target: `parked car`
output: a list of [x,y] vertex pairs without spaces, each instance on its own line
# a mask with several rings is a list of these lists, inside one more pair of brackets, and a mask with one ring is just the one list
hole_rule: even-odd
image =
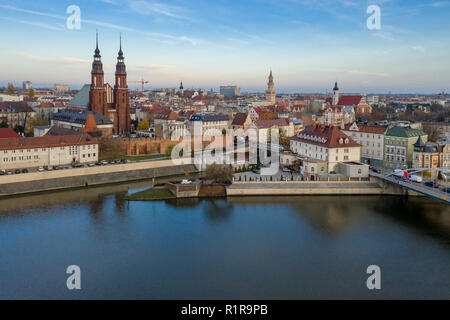
[[59,166],[55,166],[54,168],[53,166],[53,170],[60,170],[60,167]]
[[260,174],[262,172],[258,169],[253,169],[252,172],[256,174]]
[[108,165],[108,162],[105,160],[103,160],[99,162],[101,163],[99,164],[104,165]]
[[129,160],[125,159],[123,159],[119,161],[123,164],[129,163]]
[[6,175],[11,175],[14,173],[12,171],[8,171],[7,170]]
[[44,172],[45,171],[44,167],[39,167],[38,170],[38,172]]
[[44,170],[51,171],[54,169],[53,166],[45,166],[44,168],[46,169]]
[[111,165],[114,165],[116,163],[115,160],[113,160],[109,161],[110,166]]
[[93,167],[97,164],[93,163],[90,163],[89,162],[88,167]]
[[21,172],[21,170],[17,169],[16,171],[15,169],[15,174],[20,174]]
[[5,170],[1,170],[0,172],[0,176],[2,176],[6,174]]
[[261,182],[261,178],[260,177],[256,177],[255,180],[255,182]]
[[281,177],[282,182],[283,181],[287,181],[287,177],[283,175]]
[[29,172],[28,169],[26,169],[26,168],[22,170],[22,173],[28,173]]
[[413,175],[409,177],[410,181],[419,183],[423,182],[423,178],[419,176],[415,175]]
[[450,187],[445,187],[447,188],[443,188],[442,191],[448,193],[450,193]]
[[85,166],[82,164],[76,163],[78,164],[75,164],[71,167],[76,168],[82,168]]
[[286,173],[290,173],[292,171],[288,168],[283,168],[282,171]]
[[429,181],[425,182],[425,185],[429,187],[436,188],[437,188],[437,184],[433,181]]
[[181,183],[183,185],[191,184],[192,182],[192,181],[185,179],[183,179]]

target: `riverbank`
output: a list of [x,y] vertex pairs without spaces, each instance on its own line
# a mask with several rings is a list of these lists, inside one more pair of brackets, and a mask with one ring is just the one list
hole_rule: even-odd
[[[143,191],[138,192],[134,194],[128,196],[124,199],[131,201],[153,201],[172,200],[178,198],[165,186],[156,186]],[[226,190],[225,186],[217,185],[201,185],[197,196],[191,198],[226,198]]]
[[52,191],[93,186],[97,186],[125,182],[137,181],[163,177],[171,177],[189,174],[190,175],[200,172],[193,164],[175,165],[169,160],[163,160],[161,161],[153,161],[92,167],[76,169],[54,171],[38,172],[18,175],[4,176],[0,176],[0,197],[4,197],[31,193]]

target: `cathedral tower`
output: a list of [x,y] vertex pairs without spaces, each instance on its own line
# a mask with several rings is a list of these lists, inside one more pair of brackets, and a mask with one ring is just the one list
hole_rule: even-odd
[[127,82],[127,77],[126,66],[124,62],[124,59],[121,42],[121,36],[120,39],[120,47],[117,60],[115,77],[114,96],[114,100],[116,115],[115,132],[118,134],[122,134],[126,133],[130,131],[130,113],[129,92]]
[[98,32],[96,38],[96,48],[94,56],[94,61],[92,66],[91,79],[91,86],[89,96],[89,110],[92,111],[98,112],[102,114],[106,112],[105,108],[106,102],[106,93],[104,83],[104,75],[100,52],[98,45]]

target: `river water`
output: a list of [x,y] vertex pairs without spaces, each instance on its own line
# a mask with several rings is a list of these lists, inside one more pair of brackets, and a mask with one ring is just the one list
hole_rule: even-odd
[[[310,299],[417,299],[450,299],[450,206],[423,198],[381,197],[259,197],[204,200],[184,200],[153,202],[128,202],[124,200],[128,184],[4,199],[0,199],[0,299]],[[369,291],[366,286],[367,268],[370,264],[381,267],[381,290]],[[81,270],[81,290],[68,291],[66,267],[77,264]],[[145,188],[148,182],[130,184],[131,189]]]

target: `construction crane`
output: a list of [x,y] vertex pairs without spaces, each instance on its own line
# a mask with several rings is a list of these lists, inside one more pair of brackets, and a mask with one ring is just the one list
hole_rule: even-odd
[[141,81],[129,81],[129,83],[134,83],[143,85],[142,86],[142,92],[144,92],[144,88],[145,84],[149,84],[150,82],[143,79],[139,80]]

